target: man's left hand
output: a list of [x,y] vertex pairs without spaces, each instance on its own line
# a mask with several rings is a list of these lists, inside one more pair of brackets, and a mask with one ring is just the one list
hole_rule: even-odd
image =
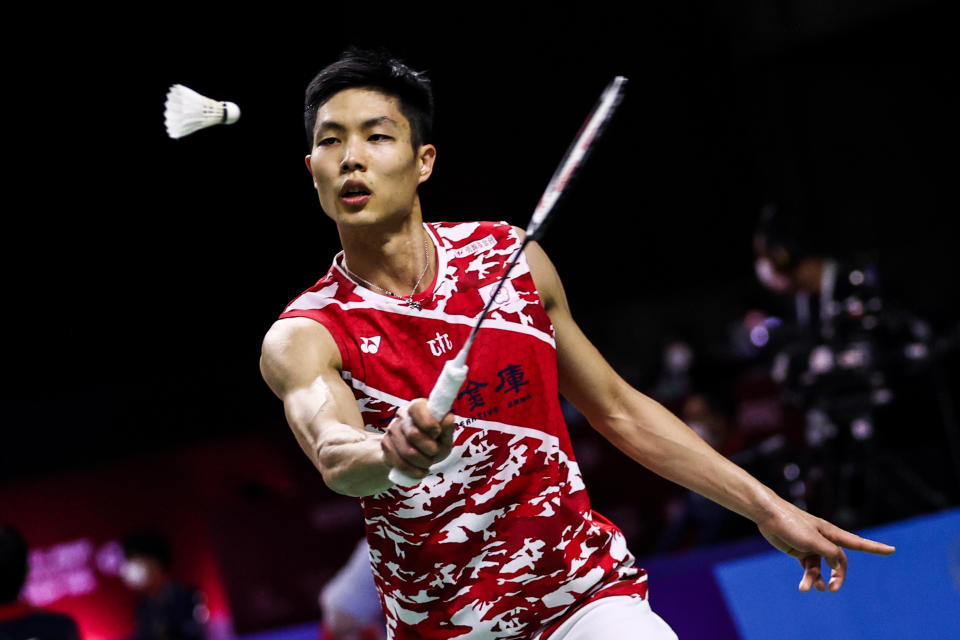
[[[820,591],[837,592],[842,585],[846,575],[847,558],[843,548],[883,555],[891,555],[896,550],[893,546],[863,538],[840,528],[827,521],[805,512],[784,500],[775,514],[757,524],[760,532],[774,547],[798,559],[805,572],[799,586],[800,591],[807,592],[813,587]],[[825,559],[831,570],[829,583],[825,582],[821,573],[821,558]]]

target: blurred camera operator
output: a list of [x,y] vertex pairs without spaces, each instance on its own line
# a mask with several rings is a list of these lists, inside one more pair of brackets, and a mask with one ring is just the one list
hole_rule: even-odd
[[944,500],[903,465],[881,454],[874,442],[879,408],[891,402],[905,377],[924,370],[932,357],[934,342],[929,324],[916,315],[889,304],[883,297],[877,257],[869,252],[851,256],[829,245],[837,240],[828,229],[814,229],[803,215],[777,204],[768,204],[762,211],[754,237],[755,268],[758,279],[770,291],[788,296],[792,306],[768,346],[774,353],[771,377],[783,387],[785,400],[806,412],[805,438],[809,449],[805,464],[811,485],[821,486],[823,507],[846,526],[863,526],[882,517],[881,492],[875,490],[889,478],[879,469],[881,461],[902,480],[907,479],[925,501],[939,507]]

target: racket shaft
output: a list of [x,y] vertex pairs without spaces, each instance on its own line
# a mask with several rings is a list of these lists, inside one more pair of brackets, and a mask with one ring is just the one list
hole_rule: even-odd
[[[533,214],[526,231],[526,239],[503,276],[497,291],[507,277],[523,248],[536,234],[575,174],[577,169],[585,160],[593,143],[597,139],[619,103],[626,78],[618,75],[606,88],[552,177]],[[454,400],[467,375],[466,357],[480,324],[487,313],[496,295],[494,293],[484,310],[468,341],[454,359],[447,361],[428,399],[428,411],[438,422],[449,412]],[[394,468],[389,472],[389,480],[402,486],[413,486],[421,482]]]

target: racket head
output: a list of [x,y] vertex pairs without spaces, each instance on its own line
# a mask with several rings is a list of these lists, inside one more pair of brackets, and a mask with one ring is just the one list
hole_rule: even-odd
[[607,86],[581,127],[553,175],[534,212],[526,230],[526,235],[532,240],[538,240],[543,234],[551,213],[589,156],[622,100],[627,82],[627,77],[617,75]]

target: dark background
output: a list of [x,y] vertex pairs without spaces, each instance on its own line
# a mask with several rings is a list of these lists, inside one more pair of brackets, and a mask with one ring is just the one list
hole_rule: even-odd
[[[612,11],[584,5],[572,9],[481,6],[439,9],[417,16],[413,6],[304,9],[285,18],[240,10],[210,22],[183,16],[64,14],[7,25],[26,37],[11,60],[8,133],[16,143],[6,216],[8,382],[3,396],[0,482],[5,483],[144,453],[252,433],[273,434],[293,449],[278,402],[262,382],[257,365],[261,337],[288,301],[324,274],[339,243],[318,204],[302,159],[308,151],[301,118],[303,90],[316,71],[349,45],[386,46],[432,76],[436,90],[438,167],[421,194],[427,220],[504,219],[523,227],[550,176],[602,88],[617,73],[630,78],[626,100],[543,241],[564,281],[575,317],[606,356],[640,389],[653,382],[663,341],[679,333],[704,346],[725,340],[728,325],[749,309],[775,304],[753,277],[752,233],[761,206],[770,199],[793,202],[836,250],[877,249],[891,299],[927,318],[938,332],[952,329],[960,317],[954,225],[956,74],[946,59],[953,34],[944,5],[920,0],[739,2],[679,2]],[[173,82],[241,105],[240,122],[171,141],[163,130],[163,97]],[[926,401],[912,408],[903,429],[945,456],[938,411]],[[948,460],[933,461],[953,497]],[[957,390],[956,359],[948,383]]]

